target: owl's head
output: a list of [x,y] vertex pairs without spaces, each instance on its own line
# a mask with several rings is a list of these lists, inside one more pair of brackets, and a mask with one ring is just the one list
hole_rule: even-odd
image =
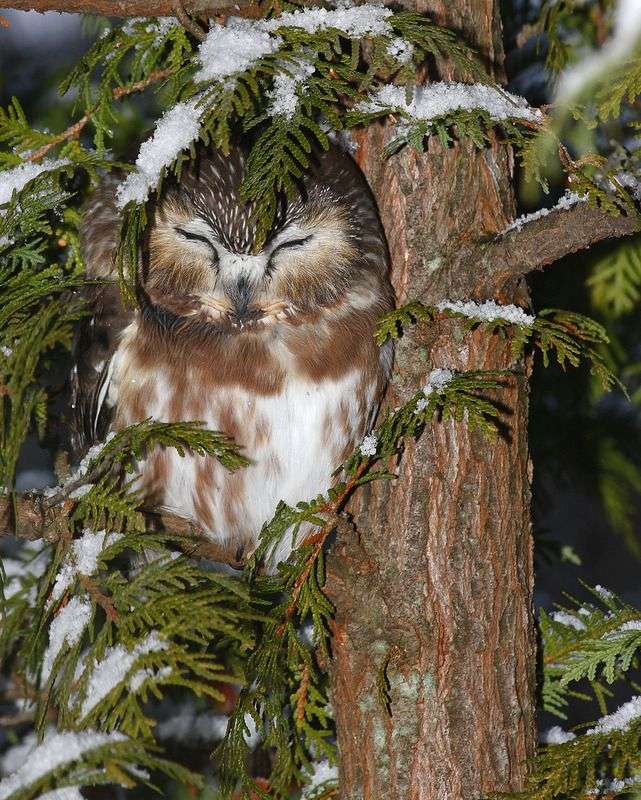
[[239,148],[226,155],[211,149],[202,150],[157,204],[149,231],[148,256],[141,281],[149,304],[174,318],[229,332],[241,332],[279,323],[292,324],[298,316],[333,308],[376,302],[387,273],[387,248],[374,204],[365,180],[349,156],[336,148],[320,156],[311,173],[302,181],[300,196],[283,206],[261,252],[252,252],[255,232],[251,206],[241,202],[239,194],[245,174],[245,156]]

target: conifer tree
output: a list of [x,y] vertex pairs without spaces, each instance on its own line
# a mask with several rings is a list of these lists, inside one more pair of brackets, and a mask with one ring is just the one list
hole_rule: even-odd
[[[546,0],[518,34],[524,40],[537,40],[555,83],[555,105],[541,109],[505,90],[503,27],[519,15],[497,0],[418,0],[386,5],[267,3],[151,0],[2,0],[0,6],[77,11],[100,15],[99,35],[59,88],[77,98],[67,129],[43,132],[23,112],[19,97],[0,113],[0,471],[3,536],[1,655],[8,736],[0,798],[160,797],[457,800],[498,795],[535,800],[619,795],[641,778],[641,705],[632,677],[641,644],[641,612],[600,586],[538,618],[539,660],[532,604],[531,470],[528,450],[528,397],[533,364],[590,369],[592,410],[600,393],[635,394],[632,358],[625,372],[608,346],[620,316],[639,306],[638,195],[635,103],[641,90],[641,10],[634,0]],[[229,569],[192,523],[144,504],[134,487],[135,462],[156,445],[210,455],[230,470],[243,470],[247,459],[225,432],[207,430],[196,420],[164,424],[151,419],[110,436],[69,470],[61,462],[58,485],[40,493],[15,492],[16,467],[25,438],[32,430],[50,438],[57,414],[52,368],[65,359],[76,325],[86,312],[78,291],[86,281],[78,233],[83,200],[107,171],[126,170],[119,194],[124,219],[118,256],[121,294],[135,304],[134,282],[148,199],[194,155],[198,140],[228,150],[234,132],[254,132],[243,196],[256,204],[257,246],[269,230],[281,195],[294,195],[314,149],[347,135],[376,195],[390,250],[397,308],[379,321],[377,343],[396,340],[395,374],[374,429],[337,472],[337,483],[315,500],[280,506],[245,569]],[[603,241],[627,237],[624,243],[590,266],[589,284],[594,318],[570,309],[532,309],[525,276]],[[641,468],[607,429],[598,443],[604,466],[601,494],[614,524],[634,546],[631,498],[641,491]],[[152,91],[162,111],[134,164],[124,164],[113,140],[125,98]],[[537,695],[543,708],[565,719],[575,697],[594,702],[594,721],[585,727],[551,729],[537,749],[535,718]],[[566,192],[547,210],[517,218],[515,161],[531,187],[563,182]],[[260,570],[275,542],[305,522],[315,528],[274,576]],[[596,131],[589,153],[571,147],[577,129]],[[617,681],[629,694],[617,709],[609,686]],[[586,62],[584,49],[602,47]]]

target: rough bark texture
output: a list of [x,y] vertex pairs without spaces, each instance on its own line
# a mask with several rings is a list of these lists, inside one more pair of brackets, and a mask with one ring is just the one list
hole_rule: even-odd
[[640,221],[638,216],[616,216],[608,214],[586,203],[581,203],[568,210],[554,210],[548,215],[528,223],[521,229],[513,229],[485,247],[485,264],[492,273],[495,280],[512,275],[523,275],[533,270],[548,266],[564,256],[587,248],[600,241],[632,235],[640,231]]
[[205,18],[212,14],[237,13],[241,8],[244,10],[257,4],[252,0],[183,0],[0,0],[0,8],[11,8],[19,10],[54,11],[73,13],[89,13],[107,16],[127,17],[144,16],[175,16],[179,5],[187,13]]
[[[515,368],[498,397],[505,410],[503,435],[491,443],[461,424],[436,422],[417,443],[408,445],[396,468],[398,480],[373,484],[355,499],[356,538],[339,537],[329,564],[328,588],[337,609],[332,680],[340,747],[340,797],[345,800],[472,800],[493,791],[521,788],[535,745],[534,702],[535,639],[531,606],[533,584],[529,466],[527,441],[528,365],[512,363],[507,341],[479,332],[465,334],[460,324],[451,320],[410,330],[399,343],[389,402],[396,406],[423,385],[431,368],[446,367],[459,370]],[[518,278],[488,271],[479,239],[490,240],[513,217],[510,150],[499,144],[480,152],[467,142],[446,151],[433,139],[424,155],[407,150],[383,163],[379,153],[390,132],[383,126],[371,128],[361,146],[361,161],[378,199],[389,242],[398,301],[485,298],[527,304],[527,291]],[[433,12],[439,21],[463,32],[499,70],[502,57],[498,3],[493,0],[458,0],[450,3],[417,1],[418,9]]]

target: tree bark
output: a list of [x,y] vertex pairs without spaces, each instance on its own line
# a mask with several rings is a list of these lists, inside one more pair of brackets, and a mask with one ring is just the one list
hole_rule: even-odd
[[[465,333],[459,322],[449,320],[408,330],[397,347],[395,370],[387,401],[392,405],[404,402],[424,384],[431,368],[512,370],[497,398],[504,408],[502,435],[492,442],[469,430],[463,422],[437,422],[393,464],[398,480],[375,482],[354,498],[353,511],[358,537],[339,537],[328,562],[328,590],[336,608],[332,671],[333,701],[338,727],[340,800],[471,800],[495,791],[522,788],[535,747],[535,641],[532,608],[533,575],[527,425],[529,364],[512,362],[508,340],[482,332]],[[423,155],[407,149],[385,162],[379,154],[391,131],[383,124],[365,132],[359,157],[376,195],[389,242],[398,303],[417,298],[429,304],[445,299],[494,299],[528,305],[527,289],[520,277],[489,272],[480,279],[484,250],[474,242],[491,239],[513,219],[512,158],[509,148],[499,142],[481,152],[465,141],[446,151],[434,138]],[[500,76],[502,61],[499,3],[494,0],[419,0],[411,6],[433,14],[438,22],[463,32]]]
[[106,16],[123,17],[152,16],[175,16],[182,11],[203,18],[213,15],[244,12],[250,16],[258,13],[256,0],[0,0],[0,8],[9,8],[27,11],[31,10],[40,12],[55,11],[70,13],[88,13]]

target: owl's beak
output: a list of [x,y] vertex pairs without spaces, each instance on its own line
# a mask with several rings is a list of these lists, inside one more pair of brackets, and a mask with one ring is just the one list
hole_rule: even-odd
[[253,293],[251,284],[246,275],[242,275],[232,287],[230,294],[230,299],[234,307],[237,318],[240,322],[246,315]]
[[255,292],[255,288],[249,277],[245,275],[241,275],[235,282],[227,287],[226,293],[233,309],[232,322],[241,328],[262,316],[262,312],[260,308],[253,303]]

